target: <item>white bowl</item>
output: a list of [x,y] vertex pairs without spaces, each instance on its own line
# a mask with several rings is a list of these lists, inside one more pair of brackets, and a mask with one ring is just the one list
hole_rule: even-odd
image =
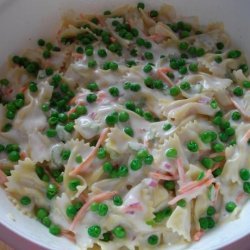
[[[68,0],[0,0],[0,63],[3,63],[9,54],[13,54],[23,48],[27,48],[35,45],[37,38],[41,37],[48,38],[52,37],[60,23],[60,17],[65,10],[72,9],[84,12],[96,12],[114,8],[126,3],[136,3],[140,1],[126,0]],[[250,45],[249,18],[250,0],[191,0],[187,1],[179,0],[169,0],[168,3],[172,4],[176,7],[178,15],[193,16],[199,16],[201,23],[205,24],[209,22],[223,21],[226,29],[231,36],[233,43],[244,51],[249,58],[250,56]],[[12,204],[7,198],[5,192],[0,189],[0,223],[10,230],[32,242],[49,249],[62,250],[74,250],[78,248],[64,238],[57,238],[49,234],[47,229],[34,220],[22,215]],[[191,245],[188,249],[196,250],[200,249],[207,250],[218,249],[250,233],[250,222],[249,218],[250,210],[250,202],[244,208],[238,220],[220,226],[205,236],[197,243]],[[144,0],[147,5],[153,7],[157,7],[167,1],[158,0],[150,1]],[[25,249],[20,246],[16,249]],[[30,248],[35,249],[35,245]]]

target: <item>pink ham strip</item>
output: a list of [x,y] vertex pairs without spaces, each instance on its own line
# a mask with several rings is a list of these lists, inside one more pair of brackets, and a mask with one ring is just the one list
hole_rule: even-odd
[[205,176],[202,180],[198,181],[192,181],[182,186],[179,190],[180,193],[184,193],[192,189],[197,187],[198,186],[202,185],[208,181],[208,177],[209,179],[212,175],[212,171],[210,170],[208,170],[205,175]]
[[149,174],[149,178],[150,177],[157,180],[176,180],[176,177],[170,175],[154,172],[150,172]]
[[244,118],[249,120],[250,118],[245,112],[245,111],[232,97],[231,100],[233,104],[242,114]]
[[194,187],[194,188],[179,195],[178,195],[167,203],[170,205],[173,205],[179,201],[179,200],[187,198],[195,192],[197,191],[202,187],[207,186],[207,187],[211,185],[215,180],[214,179],[210,179],[202,185]]
[[173,83],[166,74],[167,72],[171,72],[173,71],[169,68],[159,68],[157,71],[157,76],[165,82],[168,86],[169,87],[175,86],[174,85]]
[[105,200],[107,200],[111,198],[118,193],[116,191],[112,191],[110,192],[104,192],[90,198],[83,206],[78,212],[69,228],[70,231],[73,231],[76,226],[80,221],[86,214],[91,204],[95,202],[101,202]]
[[0,169],[0,185],[4,185],[7,181],[8,182],[7,176],[6,176],[4,172]]
[[180,185],[183,185],[186,181],[186,176],[183,164],[182,165],[182,161],[179,157],[176,161],[177,165],[178,175],[179,175]]
[[105,128],[101,133],[97,143],[95,147],[92,151],[87,157],[85,161],[84,161],[77,167],[68,174],[71,176],[72,176],[80,174],[82,171],[87,169],[92,163],[96,155],[99,148],[103,142],[106,138],[107,135],[109,131],[109,128]]

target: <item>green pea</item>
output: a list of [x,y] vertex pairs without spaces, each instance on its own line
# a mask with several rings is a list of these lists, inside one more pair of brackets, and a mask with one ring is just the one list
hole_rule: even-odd
[[126,233],[125,229],[121,226],[119,226],[115,227],[112,231],[112,232],[114,235],[116,237],[120,239],[124,238],[125,236],[126,238]]
[[88,63],[88,68],[94,68],[98,65],[97,64],[96,60],[89,60]]
[[241,52],[238,50],[232,50],[227,53],[227,57],[230,58],[235,59],[240,57],[241,56]]
[[244,168],[240,169],[239,175],[242,180],[244,181],[248,181],[250,178],[250,171],[248,169]]
[[57,195],[58,191],[57,187],[53,184],[51,183],[50,183],[47,188],[47,190],[46,194],[48,199],[51,199]]
[[103,58],[107,56],[107,53],[105,49],[99,49],[97,53],[99,57],[102,57]]
[[196,52],[196,56],[199,57],[203,56],[205,54],[205,50],[202,48],[197,48]]
[[214,61],[218,64],[220,64],[222,61],[222,57],[220,56],[215,56]]
[[144,57],[148,60],[152,60],[154,57],[152,53],[148,51],[147,50],[144,54]]
[[60,155],[63,161],[64,160],[65,161],[69,159],[71,152],[70,150],[62,150],[61,154]]
[[248,69],[248,65],[246,64],[241,64],[239,67],[239,69],[241,69],[243,73],[247,73]]
[[64,130],[70,133],[74,131],[74,123],[72,122],[67,123],[64,127]]
[[69,180],[68,187],[71,191],[77,191],[77,186],[81,185],[81,181],[79,179],[75,178],[73,179],[70,181]]
[[39,39],[37,42],[38,46],[43,47],[45,44],[45,40],[43,39]]
[[216,213],[216,209],[212,206],[209,206],[207,209],[207,214],[208,216],[212,216]]
[[103,171],[106,173],[111,173],[111,172],[113,169],[113,167],[111,163],[109,162],[105,162],[103,165]]
[[117,117],[116,113],[112,113],[108,115],[107,115],[105,119],[106,124],[109,126],[114,126],[118,121],[118,115]]
[[27,196],[24,196],[20,199],[20,203],[24,206],[26,206],[30,204],[31,203],[31,199]]
[[163,125],[163,130],[166,131],[170,130],[172,127],[173,126],[169,123],[167,123]]
[[140,9],[144,9],[145,8],[145,4],[141,2],[140,1],[137,5],[137,8]]
[[242,82],[243,87],[247,89],[249,89],[250,87],[250,81],[246,81],[246,80]]
[[235,96],[240,97],[244,95],[244,92],[242,88],[238,86],[234,88],[233,93]]
[[143,69],[144,72],[147,73],[151,72],[152,70],[153,69],[151,64],[146,64]]
[[211,158],[205,157],[201,160],[201,164],[207,169],[211,169],[213,167],[214,163],[214,162]]
[[51,128],[47,130],[46,133],[47,137],[52,138],[52,137],[56,137],[57,135],[57,131],[55,129],[51,129]]
[[195,141],[190,141],[187,143],[187,147],[189,151],[193,152],[197,152],[199,150],[199,146],[198,145]]
[[215,224],[215,222],[213,218],[211,217],[207,217],[208,227],[208,229],[210,229],[214,228]]
[[98,225],[93,225],[89,227],[88,230],[88,234],[90,237],[97,238],[100,236],[101,232],[101,227]]
[[48,212],[45,208],[38,208],[37,212],[36,210],[36,215],[37,219],[41,221],[44,217],[47,217],[49,213]]
[[200,228],[204,230],[208,229],[208,222],[207,217],[203,217],[199,219]]
[[186,207],[186,201],[183,199],[179,200],[176,204],[178,205],[176,206],[184,207],[182,208]]
[[201,133],[200,134],[199,136],[203,143],[207,144],[212,142],[217,139],[217,135],[216,132],[210,130],[206,130],[208,131],[205,131]]
[[8,155],[8,159],[13,162],[17,162],[20,158],[20,156],[19,152],[15,151],[11,151]]
[[119,113],[118,116],[118,120],[121,122],[127,122],[129,119],[129,114],[125,111],[123,111]]
[[135,136],[134,135],[134,132],[132,128],[130,127],[125,127],[123,130],[125,133],[131,137]]
[[38,88],[36,83],[34,82],[30,82],[29,86],[29,90],[32,92],[37,92]]
[[181,89],[186,91],[190,89],[191,87],[190,83],[188,82],[182,82],[180,85],[180,87]]
[[175,189],[175,182],[170,180],[171,181],[166,181],[168,180],[164,181],[163,185],[164,187],[165,188],[169,191],[174,191]]
[[153,120],[153,115],[149,112],[145,112],[144,111],[143,116],[146,121],[148,121],[152,122]]
[[112,71],[116,71],[118,68],[118,64],[114,62],[110,62],[110,65],[109,66]]
[[212,172],[212,173],[215,178],[221,175],[222,174],[222,170],[224,170],[220,167],[216,169]]
[[134,103],[131,101],[127,101],[125,104],[125,106],[128,110],[135,111],[136,107]]
[[77,155],[75,159],[76,163],[80,163],[78,164],[82,163],[83,160],[81,155]]
[[97,212],[99,216],[106,216],[108,212],[108,206],[104,203],[100,203],[98,207],[98,211]]
[[243,189],[245,193],[250,194],[250,182],[244,182],[243,187]]
[[216,143],[212,145],[212,149],[216,152],[223,152],[224,150],[225,149],[223,144],[219,143]]
[[97,158],[100,159],[104,159],[107,155],[107,151],[103,148],[102,147],[98,149],[97,154]]
[[87,114],[87,110],[86,106],[80,105],[76,107],[76,111],[75,111],[77,115],[77,116],[86,115]]
[[182,50],[187,50],[189,45],[188,44],[187,42],[180,42],[179,45],[179,49]]
[[43,218],[41,222],[42,222],[42,224],[49,228],[52,223],[49,217],[47,216]]
[[71,204],[67,206],[66,211],[66,215],[71,219],[73,219],[77,213],[77,210],[75,206]]
[[110,87],[109,89],[109,93],[114,97],[118,97],[119,95],[119,89],[116,87]]
[[192,72],[197,72],[198,70],[198,64],[196,63],[193,63],[189,64],[189,70]]
[[137,156],[139,159],[144,160],[148,155],[149,154],[147,150],[146,149],[142,149],[137,152]]
[[51,224],[49,228],[49,231],[51,234],[56,236],[61,234],[61,228],[57,225]]
[[152,155],[148,155],[144,160],[144,163],[147,165],[151,165],[153,163],[154,159]]
[[150,235],[147,239],[148,244],[151,245],[157,245],[159,241],[159,237],[157,235],[153,234],[154,235]]
[[96,91],[100,90],[99,89],[99,87],[97,83],[95,82],[92,82],[88,83],[86,87],[88,87],[86,88],[93,92]]
[[181,92],[179,87],[178,86],[174,86],[172,87],[171,87],[169,91],[170,95],[174,97],[179,95]]
[[142,162],[139,158],[135,158],[130,162],[130,166],[131,170],[136,171],[137,171],[142,168]]
[[234,202],[231,201],[226,203],[225,208],[227,212],[232,213],[235,209],[237,206]]
[[171,158],[177,158],[178,153],[176,149],[174,148],[169,148],[165,153],[166,157]]
[[123,200],[121,196],[119,195],[114,195],[113,198],[113,202],[115,206],[121,206],[123,204]]
[[210,107],[213,109],[217,109],[218,107],[218,102],[217,104],[216,100],[212,100],[210,103]]
[[118,169],[118,173],[119,177],[126,177],[128,175],[129,171],[127,166],[123,164],[124,165],[120,165]]

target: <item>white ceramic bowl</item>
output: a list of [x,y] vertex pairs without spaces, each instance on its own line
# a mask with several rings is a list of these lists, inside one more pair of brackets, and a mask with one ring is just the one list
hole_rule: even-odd
[[[48,0],[0,0],[0,65],[4,62],[8,55],[17,52],[21,49],[33,46],[39,37],[49,38],[53,36],[60,23],[60,17],[65,10],[72,9],[84,12],[98,12],[107,9],[111,9],[126,3],[136,3],[140,1],[126,0]],[[179,0],[168,0],[168,3],[172,4],[176,7],[178,15],[194,16],[199,16],[201,23],[205,23],[219,21],[223,21],[226,29],[231,36],[233,43],[244,51],[249,59],[250,55],[250,45],[249,18],[250,0],[191,0],[187,1]],[[49,249],[62,250],[74,250],[78,248],[65,239],[61,238],[57,238],[49,234],[46,228],[40,225],[38,222],[23,215],[9,202],[3,190],[0,189],[0,223],[11,230],[32,242]],[[230,223],[221,226],[209,233],[198,242],[188,247],[188,249],[197,250],[201,249],[206,250],[218,249],[250,233],[250,222],[249,218],[250,210],[250,203],[248,203],[243,210],[239,219]],[[167,1],[157,0],[143,0],[147,5],[153,7],[157,7]]]

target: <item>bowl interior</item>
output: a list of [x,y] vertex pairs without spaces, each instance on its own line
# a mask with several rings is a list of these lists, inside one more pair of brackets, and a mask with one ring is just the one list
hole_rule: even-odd
[[[34,45],[39,37],[49,38],[53,37],[60,23],[60,16],[67,10],[71,9],[88,13],[102,12],[104,10],[114,8],[124,4],[124,0],[90,0],[55,0],[51,1],[47,0],[0,0],[0,28],[1,34],[0,41],[1,45],[0,56],[0,65],[4,62],[9,55]],[[173,4],[176,8],[178,15],[193,16],[199,16],[201,23],[223,21],[226,29],[230,35],[235,46],[241,48],[246,54],[246,56],[250,56],[250,34],[247,19],[250,21],[249,13],[250,5],[250,1],[246,0],[234,1],[236,0],[212,0],[208,1],[204,0],[191,0],[187,1],[179,0],[169,0],[168,3]],[[33,242],[47,248],[60,250],[67,249],[75,250],[77,247],[72,245],[68,240],[61,238],[56,238],[49,234],[46,228],[42,226],[36,221],[21,214],[11,203],[7,198],[3,190],[0,189],[0,197],[1,201],[0,212],[0,222],[11,230]],[[244,236],[250,232],[250,221],[247,216],[250,212],[250,204],[247,204],[243,210],[238,220],[220,226],[204,237],[200,242],[194,244],[189,248],[194,250],[203,249],[217,249]],[[157,8],[166,1],[161,0],[155,1],[143,0],[149,6]],[[126,3],[136,3],[139,1],[126,0]]]

